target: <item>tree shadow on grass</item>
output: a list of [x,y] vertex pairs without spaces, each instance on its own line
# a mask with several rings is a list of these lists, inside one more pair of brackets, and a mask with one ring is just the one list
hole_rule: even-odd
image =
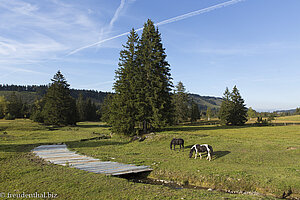
[[[114,141],[103,139],[95,140],[92,138],[94,140],[80,141],[82,140],[72,141],[67,141],[59,143],[60,144],[66,143],[67,147],[73,148],[92,147],[96,147],[110,145],[124,145],[129,143],[131,141]],[[45,142],[47,143],[22,144],[0,144],[0,152],[29,152],[36,147],[40,146],[41,145],[46,145],[59,144],[57,143]]]
[[130,143],[130,141],[116,141],[106,140],[100,139],[102,140],[98,140],[80,141],[76,141],[66,142],[67,146],[71,148],[75,148],[88,147],[97,147],[101,146],[116,145],[124,145]]
[[252,125],[234,126],[226,126],[214,125],[212,126],[181,126],[167,127],[161,130],[162,131],[178,131],[193,132],[201,130],[218,130],[233,129],[237,129],[253,127]]
[[101,125],[89,124],[91,125],[87,124],[82,125],[78,124],[80,125],[76,125],[76,127],[85,128],[107,128],[112,127],[110,125],[106,125],[106,124]]

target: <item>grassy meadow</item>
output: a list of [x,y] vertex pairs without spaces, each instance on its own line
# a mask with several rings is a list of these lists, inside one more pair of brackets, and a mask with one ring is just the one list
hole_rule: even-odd
[[276,122],[280,122],[293,123],[300,123],[300,115],[291,115],[293,116],[289,116],[279,117],[275,118]]
[[[109,127],[99,122],[89,122],[79,123],[74,127],[67,127],[56,129],[43,126],[28,120],[19,119],[12,121],[0,120],[0,193],[37,193],[49,192],[57,194],[58,199],[222,199],[226,198],[233,199],[271,199],[282,196],[283,192],[292,191],[291,198],[300,198],[300,126],[277,126],[255,127],[251,126],[237,127],[224,127],[216,125],[206,125],[196,124],[165,128],[163,131],[155,133],[142,142],[137,141],[131,142],[129,138],[114,135],[109,139],[80,141],[82,140],[96,137],[100,134],[110,135]],[[71,150],[103,160],[108,160],[139,165],[150,165],[153,169],[148,178],[178,182],[184,185],[191,185],[221,190],[244,191],[257,192],[268,196],[262,196],[235,194],[229,194],[221,192],[193,189],[173,189],[165,186],[134,183],[120,178],[91,173],[68,167],[60,166],[47,163],[30,153],[31,149],[42,144],[63,143],[67,144]],[[206,143],[212,145],[215,153],[211,162],[204,159],[188,159],[189,148],[196,143],[202,144]],[[185,141],[185,151],[170,151],[170,142],[173,137],[182,137]]]

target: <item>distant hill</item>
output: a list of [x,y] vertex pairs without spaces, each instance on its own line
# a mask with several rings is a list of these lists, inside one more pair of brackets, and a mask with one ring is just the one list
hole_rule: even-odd
[[[1,85],[0,83],[0,96],[4,96],[7,97],[11,95],[14,91],[17,95],[21,97],[22,101],[28,104],[33,104],[37,99],[41,99],[46,93],[49,86],[47,85],[39,85],[41,86],[33,85],[26,86],[14,85]],[[81,93],[85,98],[89,98],[96,104],[101,104],[106,96],[107,95],[111,93],[92,90],[88,90],[70,89],[71,96],[77,99]]]
[[[46,92],[49,86],[47,85],[39,85],[41,86],[35,85],[24,86],[16,85],[1,85],[0,83],[0,96],[4,96],[7,97],[11,95],[14,91],[17,95],[21,96],[23,102],[25,102],[28,104],[33,104],[37,99],[41,99]],[[218,110],[220,107],[223,98],[206,96],[201,96],[197,94],[189,94],[189,97],[195,101],[198,105],[200,110],[202,111],[206,111],[207,107],[209,107],[213,110]],[[88,90],[70,89],[71,95],[73,97],[76,99],[80,96],[78,95],[81,94],[85,97],[83,98],[89,98],[96,104],[101,104],[106,96],[111,93],[107,92],[103,92],[94,90]]]
[[287,110],[277,110],[273,112],[280,113],[287,113],[294,114],[296,111],[296,109],[291,109]]
[[220,107],[222,102],[222,98],[218,97],[205,96],[201,96],[197,94],[189,94],[190,98],[192,98],[198,105],[200,110],[203,111],[207,111],[205,110],[209,107],[213,110],[218,110]]

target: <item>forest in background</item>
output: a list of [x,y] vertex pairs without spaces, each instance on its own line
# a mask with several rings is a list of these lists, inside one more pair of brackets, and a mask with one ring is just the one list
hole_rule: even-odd
[[[41,99],[46,93],[50,85],[16,85],[0,84],[0,96],[4,96],[7,100],[13,92],[21,99],[23,103],[27,104],[28,106],[32,106],[36,100]],[[210,107],[215,115],[216,116],[222,102],[222,98],[218,97],[203,96],[196,94],[192,94],[188,93],[189,97],[198,105],[200,111],[204,114],[206,113],[208,107]],[[112,93],[108,92],[104,92],[95,90],[81,89],[77,89],[71,88],[70,91],[72,97],[78,100],[80,93],[86,99],[90,99],[96,106],[100,107],[104,100],[107,95]]]

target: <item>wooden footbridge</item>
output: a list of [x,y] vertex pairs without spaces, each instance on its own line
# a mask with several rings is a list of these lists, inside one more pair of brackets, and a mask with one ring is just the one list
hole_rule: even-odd
[[66,145],[65,144],[61,145],[42,145],[35,148],[31,151],[41,158],[52,163],[60,165],[73,167],[79,169],[95,173],[99,173],[109,175],[115,176],[120,175],[133,173],[148,172],[153,170],[148,166],[137,166],[129,164],[123,164],[115,162],[107,161],[101,161],[101,160],[86,156],[77,154],[74,152],[68,150]]

